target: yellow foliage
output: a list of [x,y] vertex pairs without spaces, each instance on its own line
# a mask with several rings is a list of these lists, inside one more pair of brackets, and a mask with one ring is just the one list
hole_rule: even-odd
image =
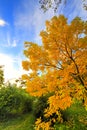
[[44,130],[52,130],[52,128],[50,128],[50,122],[41,122],[41,118],[37,119],[37,121],[35,123],[36,127],[35,130],[41,130],[39,129]]
[[[78,17],[73,20],[70,24],[67,23],[67,19],[63,16],[61,15],[58,17],[53,17],[50,21],[46,21],[46,27],[45,31],[40,31],[40,35],[42,38],[42,44],[41,46],[35,43],[29,42],[25,42],[25,48],[24,53],[27,59],[25,59],[27,60],[22,62],[23,68],[26,70],[32,70],[31,74],[27,76],[23,76],[26,81],[27,89],[27,90],[31,95],[35,96],[39,96],[44,95],[48,93],[52,93],[52,95],[48,100],[49,106],[45,111],[45,116],[48,117],[54,113],[58,113],[59,109],[65,110],[63,109],[65,109],[71,105],[74,98],[79,99],[79,100],[84,99],[86,108],[87,108],[87,79],[87,23],[79,18]],[[36,123],[37,129],[38,130],[43,127],[43,130],[48,129],[49,129],[51,123],[47,122],[43,122],[39,119]],[[59,116],[58,114],[58,120],[61,120],[61,115]]]

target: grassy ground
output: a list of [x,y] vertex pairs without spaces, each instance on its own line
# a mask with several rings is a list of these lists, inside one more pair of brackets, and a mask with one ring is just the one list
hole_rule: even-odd
[[30,115],[27,114],[25,115],[23,115],[14,119],[10,120],[10,118],[8,121],[2,122],[0,124],[0,130],[33,130],[34,118],[32,114],[28,114]]
[[[73,104],[71,108],[70,108],[65,111],[64,112],[64,116],[67,121],[66,121],[62,124],[60,124],[56,123],[55,128],[55,130],[87,130],[87,111],[85,111],[84,106],[83,108],[82,104],[76,103],[77,104]],[[0,130],[34,130],[34,116],[31,114],[25,114],[27,115],[23,115],[19,117],[13,119],[9,119],[9,120],[4,122],[0,122]]]

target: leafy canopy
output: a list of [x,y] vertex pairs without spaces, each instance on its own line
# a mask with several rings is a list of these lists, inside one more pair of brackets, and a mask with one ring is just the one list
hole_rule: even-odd
[[[25,46],[24,55],[25,55],[27,59],[26,60],[22,62],[23,68],[28,71],[32,69],[32,73],[29,75],[23,75],[23,78],[26,80],[27,90],[31,95],[38,96],[44,95],[48,93],[52,93],[48,100],[49,106],[44,112],[46,117],[50,117],[55,112],[58,116],[57,121],[62,121],[61,119],[61,115],[59,112],[60,109],[64,110],[65,109],[70,106],[75,98],[81,100],[79,99],[83,99],[85,107],[87,108],[87,59],[87,22],[82,21],[81,19],[77,17],[69,24],[68,25],[67,20],[64,16],[60,15],[59,17],[54,16],[50,21],[46,21],[46,27],[45,31],[40,31],[40,35],[42,38],[42,44],[41,46],[35,43],[29,42],[25,42]],[[49,130],[50,128],[51,122],[54,121],[55,123],[54,119],[48,122],[42,122],[39,118],[36,123],[38,130],[41,126],[44,129],[48,127]]]

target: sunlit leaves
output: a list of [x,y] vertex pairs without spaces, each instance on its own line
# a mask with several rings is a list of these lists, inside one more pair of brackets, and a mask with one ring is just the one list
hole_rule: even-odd
[[37,119],[37,121],[35,123],[36,127],[35,130],[41,130],[39,129],[46,130],[53,130],[50,126],[51,123],[49,122],[43,122],[42,123],[41,118]]
[[[39,96],[44,95],[48,93],[52,93],[48,100],[49,106],[45,111],[45,116],[48,117],[55,113],[58,115],[58,119],[55,120],[60,121],[61,121],[61,115],[59,111],[60,109],[63,110],[70,106],[73,103],[74,99],[83,100],[84,100],[84,104],[86,108],[87,106],[87,95],[87,59],[87,22],[82,21],[79,17],[75,18],[70,24],[67,23],[67,19],[63,16],[61,15],[58,17],[53,17],[50,21],[46,21],[46,27],[45,31],[40,31],[40,35],[42,38],[42,44],[40,47],[38,44],[30,42],[25,42],[25,48],[24,53],[27,59],[22,64],[24,69],[27,70],[32,70],[32,72],[27,78],[26,74],[24,77],[26,81],[27,89],[27,90],[31,95],[35,96]],[[44,127],[47,125],[48,129],[51,122],[45,122],[45,123],[41,121],[40,122],[37,128],[39,129],[39,126],[43,128],[43,129],[47,129]],[[36,125],[38,124],[37,122]]]

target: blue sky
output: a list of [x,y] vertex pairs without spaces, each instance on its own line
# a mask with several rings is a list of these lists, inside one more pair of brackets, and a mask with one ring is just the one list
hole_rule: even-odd
[[56,15],[63,14],[67,17],[69,22],[75,17],[78,16],[83,18],[81,19],[87,20],[87,13],[82,7],[82,0],[67,0],[67,2],[66,6],[63,6],[61,5],[57,13],[55,14],[53,10],[51,9],[45,13],[42,13],[44,12],[40,10],[40,6],[38,2],[40,0],[0,0],[0,65],[5,65],[4,69],[5,77],[6,80],[19,77],[23,72],[24,74],[24,70],[22,69],[21,62],[24,58],[23,53],[24,42],[26,41],[30,41],[35,42],[39,44],[41,44],[41,40],[39,36],[40,31],[44,29],[45,27],[45,21],[51,19],[52,16]]

